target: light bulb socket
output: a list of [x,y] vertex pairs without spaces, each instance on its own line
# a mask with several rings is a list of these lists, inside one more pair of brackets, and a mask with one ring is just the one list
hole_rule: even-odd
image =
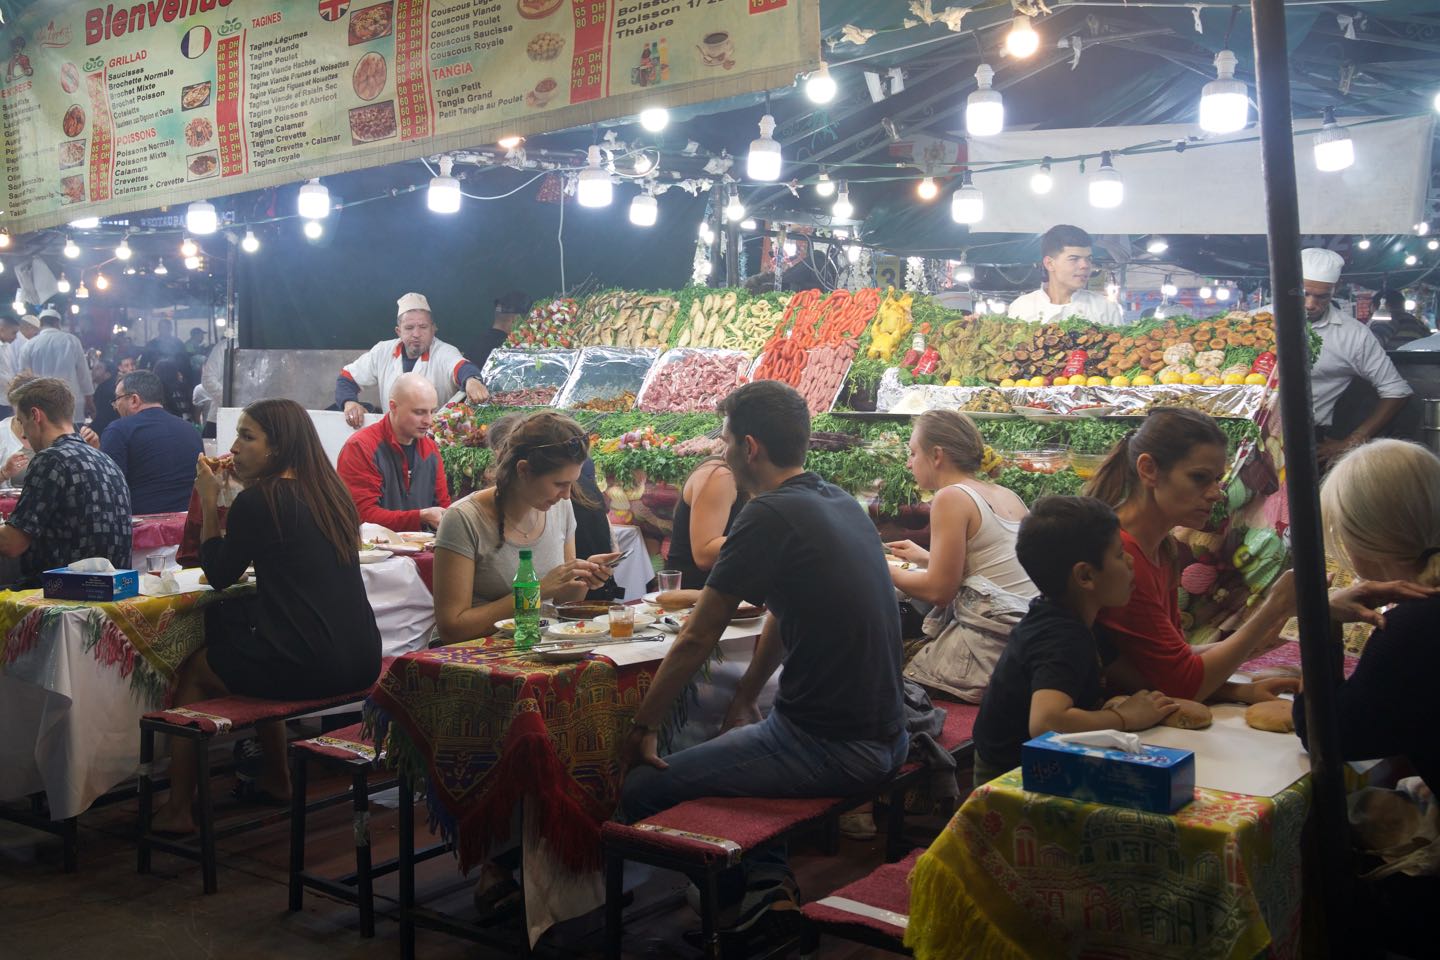
[[321,184],[318,177],[310,180],[301,186],[297,195],[297,212],[300,217],[312,220],[322,219],[329,215],[331,204],[328,188]]

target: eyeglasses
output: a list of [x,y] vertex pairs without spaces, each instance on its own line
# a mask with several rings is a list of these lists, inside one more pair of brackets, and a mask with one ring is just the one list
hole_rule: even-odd
[[112,402],[112,406],[118,407],[122,400],[124,400],[129,397],[138,397],[137,393],[132,392],[117,396]]
[[591,439],[587,436],[572,436],[567,440],[525,447],[528,452],[557,447],[562,448],[565,452],[577,457],[583,457],[588,454]]

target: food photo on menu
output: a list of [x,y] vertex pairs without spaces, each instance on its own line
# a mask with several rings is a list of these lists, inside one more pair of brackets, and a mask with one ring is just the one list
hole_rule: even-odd
[[185,86],[182,90],[181,97],[181,109],[186,111],[206,106],[210,101],[212,84],[209,80],[199,83]]
[[384,91],[388,76],[388,67],[384,56],[375,50],[367,53],[357,62],[352,75],[352,85],[355,95],[366,102],[371,101]]
[[393,16],[393,2],[385,2],[354,11],[350,15],[348,34],[348,43],[352,46],[389,36],[392,32]]
[[397,124],[393,100],[388,100],[380,103],[351,108],[348,114],[353,143],[357,145],[387,139],[395,136],[397,132]]

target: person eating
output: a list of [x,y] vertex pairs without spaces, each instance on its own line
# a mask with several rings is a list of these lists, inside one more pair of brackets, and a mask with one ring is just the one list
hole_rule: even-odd
[[[257,583],[254,594],[225,597],[205,609],[205,644],[180,666],[173,702],[178,706],[230,694],[281,700],[317,699],[363,690],[377,679],[381,664],[381,640],[360,572],[358,518],[353,501],[331,465],[307,411],[292,400],[274,398],[249,404],[238,419],[229,465],[215,471],[203,456],[196,459],[195,484],[202,515],[201,567],[213,590],[224,590],[241,579],[253,563]],[[171,792],[151,823],[156,832],[180,834],[194,832],[194,743],[177,738],[172,741]],[[253,791],[259,799],[285,800],[290,793],[284,721],[271,721],[255,725],[262,756]],[[225,532],[221,529],[217,501],[227,471],[246,484],[229,509]]]
[[429,436],[437,396],[432,382],[413,371],[397,377],[391,389],[386,416],[351,435],[344,444],[338,457],[337,471],[350,492],[362,522],[378,524],[396,532],[438,528],[445,510],[451,503],[444,464],[437,443]]
[[668,568],[682,572],[680,589],[697,590],[702,588],[746,499],[739,491],[734,475],[721,456],[711,456],[701,461],[686,479],[674,513],[673,530],[666,562]]
[[1170,697],[1197,701],[1228,700],[1250,703],[1275,699],[1279,693],[1295,690],[1298,683],[1286,677],[1249,683],[1230,683],[1229,678],[1242,663],[1277,644],[1280,632],[1294,612],[1295,596],[1291,571],[1283,572],[1245,623],[1221,641],[1196,649],[1187,642],[1180,619],[1174,528],[1204,529],[1215,504],[1226,498],[1221,484],[1226,472],[1227,438],[1211,417],[1192,409],[1157,407],[1113,449],[1083,492],[1109,504],[1119,516],[1121,540],[1134,565],[1135,586],[1128,605],[1103,609],[1096,618],[1122,658],[1121,672],[1111,676],[1122,687],[1158,690]]
[[[920,648],[906,667],[906,677],[972,703],[980,701],[1009,634],[1038,590],[1016,555],[1016,534],[1028,511],[1019,497],[1009,490],[979,478],[985,443],[971,419],[961,412],[932,410],[919,417],[910,436],[908,465],[920,489],[936,491],[930,507],[930,551],[908,540],[886,543],[888,551],[914,568],[892,565],[889,572],[898,590],[935,608],[924,630],[933,641]],[[971,595],[965,596],[960,588],[968,583]]]
[[1028,322],[1049,323],[1077,317],[1088,322],[1105,326],[1124,326],[1127,322],[1120,306],[1103,295],[1089,291],[1088,286],[1094,267],[1092,238],[1087,232],[1076,226],[1062,224],[1051,227],[1041,238],[1042,265],[1047,279],[1040,289],[1021,296],[1011,303],[1007,311],[1008,316]]
[[498,455],[494,485],[457,501],[445,513],[437,532],[433,580],[436,617],[441,643],[454,643],[493,634],[498,621],[514,616],[513,587],[521,549],[530,549],[543,600],[557,603],[578,600],[607,581],[618,555],[610,551],[580,559],[576,556],[576,523],[571,501],[589,448],[589,437],[575,421],[554,411],[533,412],[511,428]]
[[482,403],[488,396],[479,368],[464,357],[459,349],[436,337],[437,328],[428,300],[422,294],[411,292],[403,295],[397,302],[396,338],[379,342],[372,349],[344,367],[336,381],[335,406],[344,412],[346,421],[352,428],[360,428],[364,423],[365,408],[358,400],[362,388],[376,386],[383,401],[388,401],[395,382],[402,374],[416,372],[433,383],[438,400],[442,403],[461,390],[471,403]]

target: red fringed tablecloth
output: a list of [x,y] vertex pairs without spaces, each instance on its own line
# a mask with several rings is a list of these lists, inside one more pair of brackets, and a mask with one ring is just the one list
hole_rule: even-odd
[[433,593],[433,574],[434,554],[433,550],[427,550],[410,556],[417,568],[419,574],[426,587]]
[[134,516],[131,534],[134,549],[150,549],[180,545],[182,539],[186,517],[186,512]]
[[540,829],[564,863],[576,870],[596,868],[600,860],[599,826],[616,808],[621,782],[619,748],[657,663],[620,668],[595,656],[577,662],[546,664],[519,656],[509,641],[490,638],[409,654],[393,661],[370,698],[378,742],[384,742],[391,761],[426,781],[433,814],[444,836],[454,840],[463,871],[484,860],[492,845],[508,838],[514,807],[523,797],[533,798]]

